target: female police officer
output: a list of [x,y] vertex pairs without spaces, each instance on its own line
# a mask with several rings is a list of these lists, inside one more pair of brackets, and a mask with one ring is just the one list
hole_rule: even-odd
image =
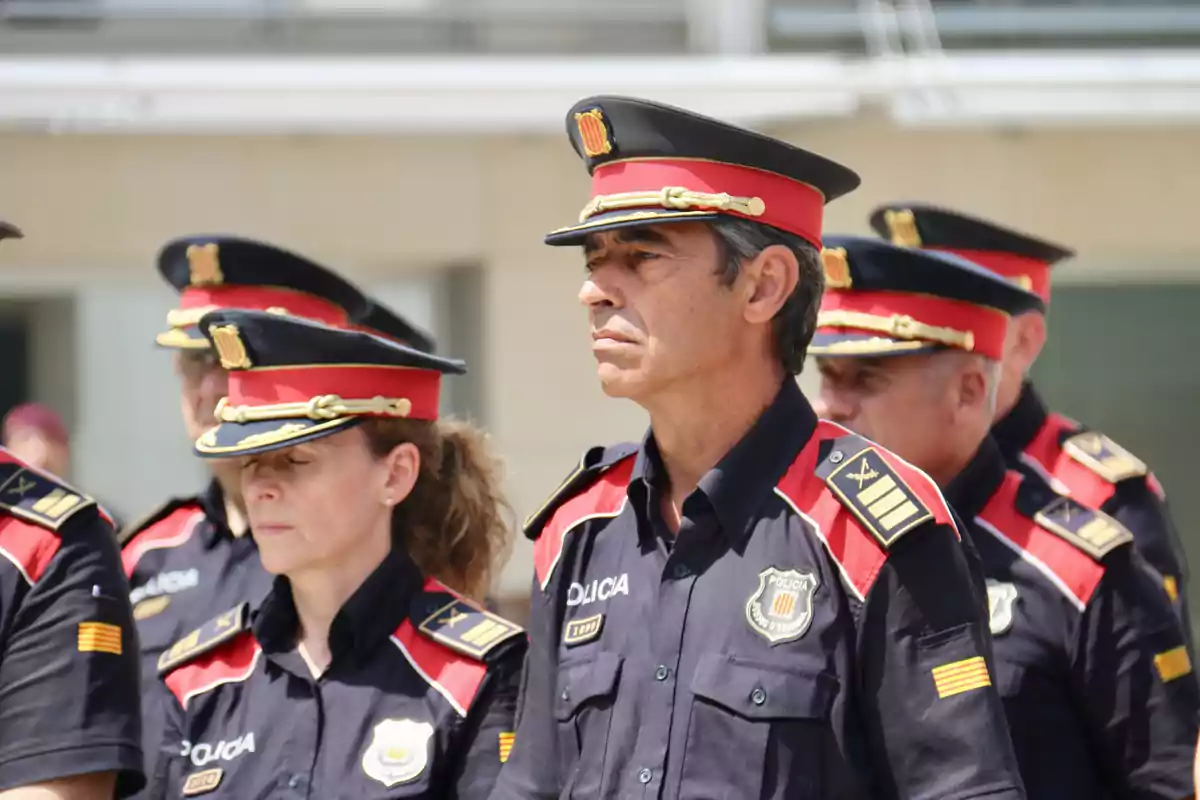
[[479,433],[466,425],[437,421],[441,375],[463,373],[463,363],[430,356],[365,333],[338,329],[270,313],[226,310],[210,313],[200,323],[230,374],[229,396],[217,407],[218,426],[196,441],[201,457],[239,458],[248,513],[265,569],[279,577],[259,608],[231,608],[174,645],[159,661],[166,732],[152,760],[150,796],[346,798],[470,798],[486,796],[512,743],[512,719],[525,637],[521,630],[449,589],[479,595],[508,538],[496,467]]

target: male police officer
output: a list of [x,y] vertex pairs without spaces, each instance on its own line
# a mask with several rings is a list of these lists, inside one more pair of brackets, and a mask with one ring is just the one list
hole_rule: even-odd
[[987,579],[998,680],[1027,792],[1035,798],[1136,797],[1178,800],[1192,795],[1191,762],[1200,696],[1182,633],[1168,599],[1131,545],[1132,535],[1106,514],[1056,492],[1040,478],[1007,471],[1003,457],[989,435],[1009,317],[1042,309],[1042,299],[962,258],[897,247],[875,239],[826,237],[827,290],[810,354],[816,355],[822,376],[821,400],[827,417],[887,446],[940,482],[981,554]]
[[650,413],[651,429],[640,446],[594,449],[526,528],[536,542],[529,654],[515,747],[494,795],[499,798],[1023,797],[991,670],[986,625],[951,514],[934,484],[883,449],[817,418],[792,379],[803,363],[823,282],[818,257],[823,204],[856,188],[859,178],[847,168],[787,144],[684,111],[632,98],[595,97],[577,103],[567,116],[569,138],[593,175],[593,195],[577,225],[550,233],[548,244],[583,245],[588,271],[579,297],[588,311],[599,378],[607,395],[632,399]]
[[[133,620],[111,524],[93,501],[0,448],[0,795],[6,797],[98,800],[137,791],[143,783],[140,735],[137,647]],[[0,239],[21,237],[18,229],[0,220]]]
[[[1089,430],[1067,417],[1049,412],[1027,375],[1045,344],[1047,332],[1044,306],[1016,316],[1012,322],[1001,364],[996,420],[992,433],[1011,469],[1039,475],[1059,491],[1111,515],[1131,531],[1146,561],[1160,574],[1163,586],[1187,626],[1186,582],[1187,572],[1185,555],[1172,524],[1161,485],[1139,459],[1097,431]],[[964,214],[921,204],[888,204],[874,211],[870,221],[876,232],[896,244],[958,254],[1038,294],[1049,305],[1052,266],[1074,254],[1069,249]]]

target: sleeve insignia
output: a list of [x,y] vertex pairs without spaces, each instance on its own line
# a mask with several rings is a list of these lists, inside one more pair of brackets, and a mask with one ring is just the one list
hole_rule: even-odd
[[480,661],[485,660],[489,653],[505,642],[523,633],[521,627],[459,598],[447,598],[447,602],[423,620],[417,627],[421,633],[454,651]]
[[837,464],[825,479],[826,483],[838,498],[876,538],[887,549],[910,530],[934,517],[929,509],[886,462],[874,447],[867,447],[851,457],[839,457],[840,451],[835,450],[825,462]]
[[1125,527],[1105,513],[1087,507],[1068,497],[1058,497],[1034,515],[1034,519],[1040,526],[1064,539],[1099,562],[1115,548],[1133,541],[1133,536]]
[[1086,431],[1070,437],[1063,442],[1063,450],[1071,457],[1110,483],[1116,483],[1131,478],[1145,476],[1148,470],[1145,463],[1101,433],[1094,431]]
[[249,603],[243,603],[216,617],[176,642],[160,656],[157,665],[159,676],[165,675],[181,665],[204,653],[208,652],[247,629],[249,620]]
[[623,444],[610,447],[593,447],[586,452],[576,467],[559,485],[541,506],[524,520],[522,527],[528,538],[535,539],[540,535],[542,528],[557,508],[564,502],[598,477],[604,470],[636,452],[638,447],[632,444]]
[[95,506],[95,501],[49,476],[14,463],[1,463],[0,468],[0,508],[19,518],[56,531],[69,519],[83,509]]

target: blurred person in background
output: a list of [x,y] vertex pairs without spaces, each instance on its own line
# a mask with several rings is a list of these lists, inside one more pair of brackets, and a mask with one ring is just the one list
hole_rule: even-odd
[[427,355],[371,335],[260,312],[224,310],[207,314],[200,324],[229,372],[229,396],[217,409],[218,426],[198,438],[196,453],[237,464],[243,497],[265,569],[277,577],[262,604],[240,604],[178,642],[161,659],[158,695],[167,725],[154,757],[148,796],[237,798],[296,796],[326,799],[384,797],[477,799],[487,797],[510,747],[525,638],[521,629],[462,596],[481,596],[510,545],[509,510],[501,491],[499,465],[480,430],[438,417],[442,376],[464,373],[464,363]]
[[27,403],[15,407],[6,414],[2,424],[3,446],[31,466],[65,478],[70,476],[70,451],[69,436],[60,415],[48,407],[37,403]]
[[[0,447],[0,797],[16,800],[105,800],[137,791],[143,784],[136,632],[112,525],[94,501],[44,471],[25,462]],[[45,416],[27,408],[16,417],[24,422],[47,423]],[[0,239],[21,237],[17,228],[0,221]],[[5,437],[28,444],[5,424]],[[45,455],[49,448],[39,446],[35,455]]]
[[953,253],[968,259],[1041,296],[1045,306],[1013,317],[1004,351],[993,435],[1010,468],[1045,479],[1058,491],[1113,516],[1131,532],[1147,563],[1157,572],[1159,580],[1181,619],[1190,642],[1191,633],[1186,594],[1188,572],[1185,553],[1171,519],[1162,486],[1142,461],[1104,435],[1047,408],[1028,375],[1046,343],[1052,266],[1075,254],[1067,248],[965,214],[928,205],[895,203],[881,206],[872,213],[869,221],[876,232],[897,245]]
[[[1024,798],[1001,702],[990,680],[988,618],[950,510],[929,478],[838,426],[818,420],[796,383],[815,324],[823,282],[819,254],[824,204],[855,189],[860,178],[843,166],[783,142],[679,109],[632,98],[596,97],[577,102],[565,119],[571,143],[592,176],[592,195],[577,224],[548,234],[548,245],[581,245],[586,267],[579,298],[587,313],[599,379],[606,394],[633,400],[649,412],[650,428],[640,445],[594,448],[525,527],[536,552],[529,654],[513,754],[498,782],[496,800],[571,798]],[[902,500],[882,510],[862,500],[841,465],[856,453]],[[961,676],[936,691],[938,674]]]
[[[214,609],[231,607],[242,601],[259,602],[270,587],[270,576],[263,571],[247,521],[236,461],[208,461],[213,479],[199,495],[174,498],[122,534],[122,558],[130,584],[143,657],[142,680],[147,689],[154,684],[157,660],[168,646],[211,616]],[[169,242],[160,252],[157,266],[164,279],[180,292],[180,305],[168,314],[169,329],[156,337],[157,345],[171,351],[180,386],[181,413],[187,434],[194,440],[217,423],[213,411],[228,389],[228,372],[198,328],[200,317],[210,310],[229,307],[258,309],[307,317],[340,326],[367,310],[367,300],[355,286],[324,267],[273,245],[235,237],[186,237]],[[146,718],[148,735],[156,720]]]
[[[48,406],[35,403],[27,403],[15,407],[6,415],[0,428],[4,447],[30,466],[63,478],[70,478],[71,462],[71,446],[68,431],[60,415]],[[110,504],[103,503],[102,507],[118,530],[123,522]]]
[[[940,483],[982,558],[988,583],[989,620],[997,669],[993,680],[1001,693],[1024,783],[1031,798],[1156,798],[1178,800],[1193,796],[1192,767],[1200,694],[1177,616],[1133,544],[1130,532],[1102,511],[1059,493],[1038,476],[1010,471],[990,435],[1009,321],[1043,308],[1041,297],[957,256],[897,247],[877,239],[826,236],[824,258],[828,285],[810,352],[822,373],[819,409],[830,419],[896,452]],[[856,456],[843,461],[853,489],[882,510],[896,505],[901,498],[883,488],[865,461]],[[965,669],[940,677],[935,669],[934,681],[952,686],[969,678]]]

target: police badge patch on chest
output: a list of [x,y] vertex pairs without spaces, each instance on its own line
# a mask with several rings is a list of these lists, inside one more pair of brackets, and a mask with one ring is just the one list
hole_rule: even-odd
[[987,579],[986,584],[989,609],[989,624],[991,635],[999,635],[1008,631],[1013,624],[1013,609],[1018,593],[1014,584]]
[[803,636],[809,628],[813,616],[812,597],[820,582],[814,573],[768,567],[759,574],[759,585],[746,603],[746,618],[751,627],[769,641],[772,645],[795,640]]
[[375,726],[373,738],[362,758],[362,767],[366,775],[390,788],[412,780],[419,776],[428,765],[429,753],[429,741],[434,732],[433,726],[427,722],[418,722],[408,719],[386,719]]

